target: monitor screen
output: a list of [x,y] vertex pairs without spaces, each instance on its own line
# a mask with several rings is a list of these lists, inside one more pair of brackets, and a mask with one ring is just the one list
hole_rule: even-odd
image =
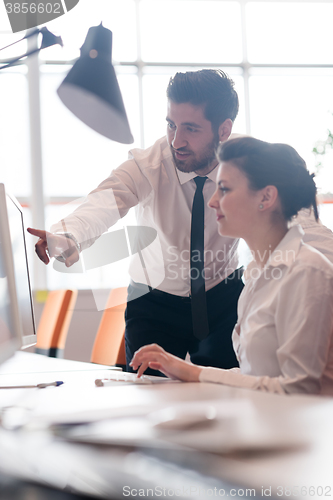
[[12,356],[22,343],[21,336],[21,329],[16,291],[13,257],[11,244],[6,205],[6,197],[4,185],[0,183],[0,363]]
[[22,344],[23,348],[36,344],[36,333],[33,304],[26,247],[25,235],[25,231],[22,208],[18,202],[13,196],[6,192],[6,200],[7,214],[10,233],[10,239],[14,265],[14,269],[18,307],[21,326]]

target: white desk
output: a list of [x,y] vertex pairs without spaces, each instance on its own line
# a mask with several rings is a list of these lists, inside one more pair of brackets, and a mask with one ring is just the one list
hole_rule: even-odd
[[[90,365],[83,371],[85,363],[74,362],[78,364],[75,371],[28,373],[24,375],[27,384],[38,377],[38,382],[60,379],[65,382],[62,386],[39,390],[24,390],[25,405],[33,409],[27,412],[27,427],[18,431],[1,430],[0,435],[0,470],[45,482],[61,489],[68,485],[76,491],[93,494],[102,498],[123,498],[123,486],[140,489],[165,485],[174,491],[178,485],[193,487],[192,493],[188,490],[188,497],[195,496],[193,488],[212,489],[206,496],[222,496],[214,493],[214,487],[224,485],[226,493],[235,498],[229,489],[233,487],[242,488],[246,498],[246,488],[255,490],[258,498],[263,498],[262,488],[274,498],[297,498],[308,499],[333,497],[332,453],[333,449],[333,399],[301,396],[278,396],[212,384],[192,384],[180,383],[145,386],[125,385],[97,388],[94,383],[95,378],[101,378],[106,369]],[[210,426],[175,432],[158,431],[152,427],[148,416],[150,412],[176,404],[215,405],[219,412],[217,421]],[[54,437],[46,426],[51,423],[81,422],[87,420],[96,422],[86,427],[61,428],[61,436],[71,437],[73,443]],[[5,364],[0,373],[0,379],[17,380],[18,374],[4,375]],[[14,404],[20,404],[19,396],[5,396],[0,392],[0,402],[5,397],[14,398]],[[148,450],[153,454],[155,448],[158,458],[151,457],[139,450]],[[50,367],[56,360],[45,358]],[[186,473],[188,467],[199,472]]]
[[0,376],[15,374],[40,373],[61,372],[93,371],[98,370],[118,370],[121,368],[113,367],[109,367],[105,365],[96,364],[49,357],[37,354],[21,351],[17,351],[14,356],[0,366]]

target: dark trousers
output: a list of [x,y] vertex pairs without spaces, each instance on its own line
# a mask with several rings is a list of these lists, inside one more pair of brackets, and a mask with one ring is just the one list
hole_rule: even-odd
[[[126,324],[126,330],[125,334],[127,370],[132,371],[129,364],[136,350],[145,345],[156,343],[172,354],[184,359],[188,351],[192,362],[199,365],[217,367],[226,369],[239,366],[232,346],[231,335],[237,320],[237,302],[244,285],[241,279],[242,270],[239,270],[206,293],[208,318],[210,331],[209,335],[201,341],[194,337],[192,329],[191,302],[190,297],[180,297],[156,290],[152,290],[138,298],[131,299],[137,295],[139,285],[135,284],[129,286],[128,293],[128,302],[125,314]],[[145,374],[160,375],[160,372],[148,369]]]

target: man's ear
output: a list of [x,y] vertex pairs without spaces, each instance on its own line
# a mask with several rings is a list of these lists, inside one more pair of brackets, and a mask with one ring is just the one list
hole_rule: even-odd
[[219,127],[218,131],[219,135],[219,141],[221,142],[225,142],[229,137],[231,133],[232,129],[233,123],[231,119],[226,119]]
[[261,190],[261,194],[260,205],[262,205],[262,209],[265,209],[273,207],[276,203],[278,199],[278,191],[275,185],[269,185],[267,186]]

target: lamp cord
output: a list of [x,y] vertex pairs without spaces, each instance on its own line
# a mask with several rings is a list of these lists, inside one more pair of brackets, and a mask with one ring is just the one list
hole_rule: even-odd
[[39,33],[40,31],[41,30],[37,29],[35,30],[29,34],[28,34],[21,39],[14,42],[4,47],[0,48],[0,51],[4,50],[26,39]]

